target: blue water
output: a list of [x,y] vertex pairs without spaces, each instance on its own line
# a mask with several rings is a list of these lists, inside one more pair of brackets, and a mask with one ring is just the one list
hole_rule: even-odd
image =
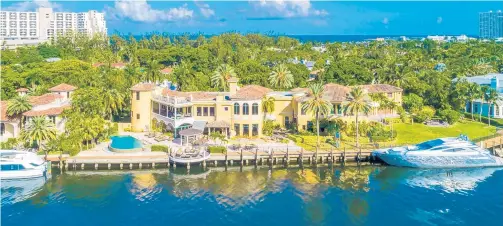
[[412,225],[503,225],[503,169],[441,170],[418,170],[387,167],[363,167],[291,169],[271,169],[267,167],[256,169],[224,168],[205,171],[194,167],[189,175],[185,169],[168,170],[164,169],[130,172],[106,171],[81,171],[56,174],[46,181],[23,183],[12,182],[2,183],[2,225],[201,225]]
[[140,141],[135,138],[131,136],[112,136],[111,139],[112,141],[110,146],[113,148],[120,149],[131,149],[143,147]]

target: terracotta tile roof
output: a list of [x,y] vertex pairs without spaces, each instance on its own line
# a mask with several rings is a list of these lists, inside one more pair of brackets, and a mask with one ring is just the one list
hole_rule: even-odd
[[362,85],[361,87],[368,90],[369,93],[384,93],[397,92],[401,92],[402,90],[401,88],[394,86],[386,84],[374,84],[370,85]]
[[195,101],[213,100],[219,95],[223,93],[215,92],[183,92],[170,90],[166,88],[165,87],[162,91],[162,95],[164,96],[177,97],[181,97],[190,98],[192,95],[192,100]]
[[168,74],[172,73],[173,69],[172,67],[169,67],[162,69],[160,72],[164,74]]
[[7,115],[7,111],[8,101],[1,101],[0,104],[0,121],[14,121],[15,119],[16,118],[12,118]]
[[130,89],[133,91],[150,91],[154,90],[156,85],[152,83],[140,83],[135,85]]
[[207,124],[206,127],[211,128],[230,128],[231,124],[226,121],[221,120],[217,121],[214,121]]
[[351,88],[346,86],[341,85],[332,83],[331,83],[324,85],[324,98],[332,102],[341,102],[346,100],[348,94],[351,90]]
[[70,108],[70,105],[66,105],[61,107],[56,107],[43,110],[31,110],[24,113],[23,114],[23,115],[28,117],[41,116],[45,116],[60,115],[65,109]]
[[273,91],[271,89],[257,85],[246,85],[248,86],[241,87],[237,92],[235,95],[231,96],[231,99],[244,100],[254,100],[261,99],[268,93]]
[[48,104],[53,102],[57,100],[58,99],[63,98],[63,96],[58,94],[50,93],[45,94],[40,96],[30,96],[29,99],[30,103],[35,106],[40,105]]
[[26,92],[29,90],[26,88],[19,88],[15,90],[17,91],[15,92]]
[[63,84],[60,84],[49,89],[49,91],[56,92],[65,92],[72,91],[78,88],[71,85],[65,83],[61,83]]

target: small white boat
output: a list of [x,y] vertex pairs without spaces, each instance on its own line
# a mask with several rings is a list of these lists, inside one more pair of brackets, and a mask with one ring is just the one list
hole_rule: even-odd
[[0,179],[4,180],[7,179],[19,179],[41,177],[45,175],[48,169],[48,163],[42,158],[35,154],[31,152],[11,150],[0,150],[0,164],[1,168],[0,173]]
[[373,150],[372,155],[389,165],[402,167],[423,168],[452,168],[475,167],[492,167],[503,166],[503,158],[491,155],[489,151],[479,147],[475,144],[469,141],[466,136],[459,136],[461,137],[441,138],[428,141],[412,146],[407,146],[385,149]]

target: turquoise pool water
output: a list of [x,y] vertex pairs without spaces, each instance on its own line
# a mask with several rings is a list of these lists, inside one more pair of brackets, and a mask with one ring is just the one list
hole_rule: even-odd
[[141,142],[137,139],[131,136],[113,136],[111,137],[112,143],[111,141],[110,147],[114,148],[115,149],[134,149],[141,148],[142,146]]
[[1,225],[56,225],[86,226],[91,225],[119,226],[132,225],[164,226],[169,225],[207,225],[230,226],[241,225],[274,226],[287,225],[291,226],[318,225],[383,225],[387,226],[444,225],[464,225],[503,226],[503,168],[464,169],[446,170],[442,169],[422,170],[387,167],[361,167],[271,168],[266,166],[255,168],[232,167],[202,170],[198,167],[192,168],[189,174],[185,168],[133,171],[72,171],[62,174],[54,170],[51,178],[44,183],[1,183]]

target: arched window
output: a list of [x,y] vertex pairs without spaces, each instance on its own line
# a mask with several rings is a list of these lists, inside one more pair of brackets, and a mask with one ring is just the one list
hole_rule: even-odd
[[235,115],[239,115],[240,113],[240,107],[238,103],[235,103],[234,106],[234,113]]
[[246,103],[244,103],[243,106],[243,115],[249,115],[249,105]]
[[255,103],[253,104],[252,105],[252,115],[258,115],[258,110],[259,112],[258,108],[258,104],[256,103]]

